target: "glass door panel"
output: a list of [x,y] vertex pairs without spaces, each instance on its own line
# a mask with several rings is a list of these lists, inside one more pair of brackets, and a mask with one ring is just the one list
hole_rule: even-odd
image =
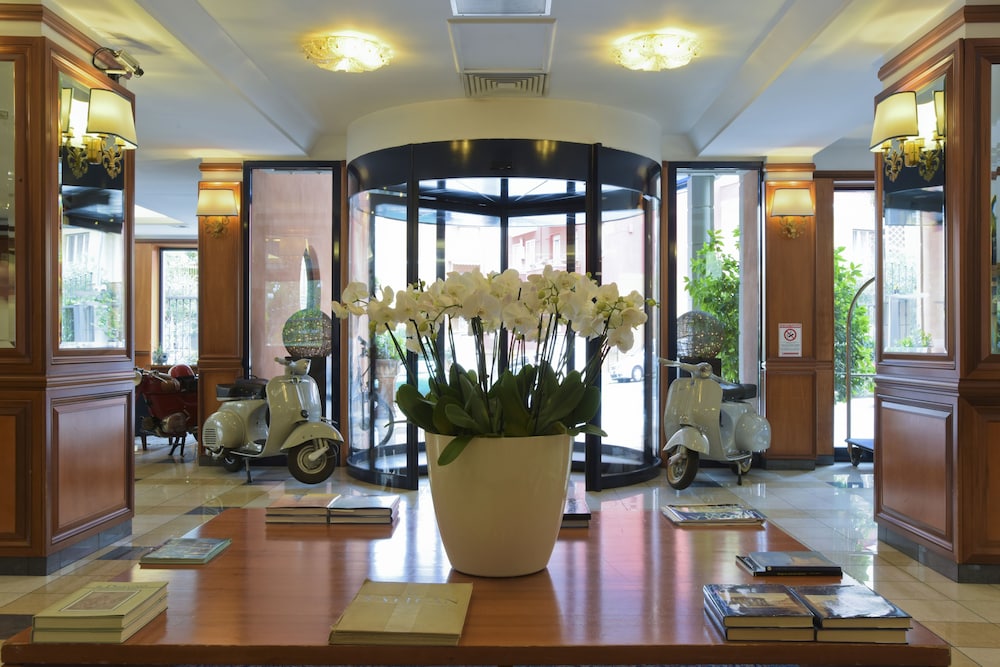
[[[476,147],[496,146],[496,141],[475,142],[457,165],[445,162],[440,145],[420,145],[362,157],[348,168],[360,182],[351,198],[350,279],[366,282],[374,289],[400,288],[416,280],[431,282],[453,271],[479,270],[485,274],[514,268],[522,277],[543,272],[545,266],[586,273],[592,262],[602,282],[618,281],[620,288],[653,298],[655,230],[658,224],[658,178],[641,184],[642,191],[607,184],[595,207],[606,206],[602,230],[588,228],[587,182],[567,175],[571,172],[593,173],[579,157],[591,153],[589,146],[568,145],[565,165],[547,156],[534,167],[560,173],[563,177],[536,177],[522,164],[506,175],[411,179],[407,185],[386,186],[373,175],[381,168],[388,174],[400,174],[400,165],[410,158],[413,173],[475,171],[468,165],[481,163],[484,171],[494,169],[488,151],[477,159]],[[574,468],[587,467],[589,489],[599,490],[605,480],[617,477],[611,486],[648,479],[657,473],[658,458],[651,439],[658,423],[652,404],[657,379],[646,372],[654,341],[651,329],[643,331],[636,343],[643,375],[631,386],[608,392],[602,418],[609,438],[580,437],[574,459]],[[348,461],[350,474],[369,481],[416,489],[415,475],[426,471],[423,434],[405,421],[391,400],[394,426],[389,437],[373,434],[368,418],[368,402],[354,400],[347,418],[353,438]],[[349,358],[363,358],[372,343],[366,321],[350,318]],[[428,369],[419,368],[411,354],[412,372],[400,371],[394,383],[414,382],[422,392],[427,392]],[[458,362],[467,366],[474,357],[469,336],[456,329]],[[373,394],[362,363],[350,376],[352,391]],[[608,171],[619,178],[659,167],[643,162],[644,169],[619,169],[621,158],[616,151]],[[575,366],[582,369],[586,358],[586,340],[574,340]],[[535,142],[498,142],[518,156]],[[612,247],[594,252],[601,234]],[[534,360],[530,344],[522,348],[527,364]],[[519,349],[509,363],[520,364]],[[602,386],[617,384],[601,379]]]

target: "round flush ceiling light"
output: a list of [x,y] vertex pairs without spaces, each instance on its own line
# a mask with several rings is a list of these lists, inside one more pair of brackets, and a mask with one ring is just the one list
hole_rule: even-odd
[[677,31],[665,31],[661,32],[645,34],[624,39],[614,45],[612,52],[615,62],[629,69],[644,71],[657,71],[681,67],[688,64],[698,53],[699,44],[692,35]]
[[368,36],[355,33],[338,33],[307,39],[302,44],[306,57],[320,68],[344,72],[360,72],[376,70],[389,63],[393,54],[389,47],[376,39]]

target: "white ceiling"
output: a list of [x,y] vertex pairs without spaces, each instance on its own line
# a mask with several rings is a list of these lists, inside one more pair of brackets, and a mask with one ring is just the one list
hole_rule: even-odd
[[[140,62],[145,75],[124,82],[135,94],[139,148],[136,155],[136,203],[165,217],[152,223],[144,211],[137,214],[138,237],[195,236],[195,209],[199,162],[246,159],[343,159],[348,124],[372,112],[409,103],[464,97],[465,88],[457,67],[447,20],[453,17],[450,0],[41,0],[107,47],[126,50]],[[881,88],[876,71],[886,60],[964,3],[936,0],[550,0],[555,32],[537,31],[552,41],[546,96],[623,108],[648,116],[662,127],[664,160],[768,159],[813,161],[821,168],[872,168],[867,146],[874,98]],[[333,73],[308,63],[299,44],[305,37],[342,28],[376,35],[391,45],[396,58],[384,69],[365,74]],[[702,42],[699,56],[685,68],[654,73],[632,72],[611,62],[610,44],[624,35],[672,27],[694,32]],[[498,60],[541,46],[536,42],[519,44],[485,32],[475,34],[476,46]]]

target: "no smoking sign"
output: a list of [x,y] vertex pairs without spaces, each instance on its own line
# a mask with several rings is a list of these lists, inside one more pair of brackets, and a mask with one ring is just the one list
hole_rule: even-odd
[[779,357],[802,357],[802,327],[801,323],[779,323]]

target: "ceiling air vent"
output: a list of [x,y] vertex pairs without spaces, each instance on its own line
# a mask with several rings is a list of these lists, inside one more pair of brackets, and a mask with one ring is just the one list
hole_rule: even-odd
[[473,73],[467,72],[463,74],[466,93],[466,97],[542,97],[545,93],[547,78],[547,73]]

